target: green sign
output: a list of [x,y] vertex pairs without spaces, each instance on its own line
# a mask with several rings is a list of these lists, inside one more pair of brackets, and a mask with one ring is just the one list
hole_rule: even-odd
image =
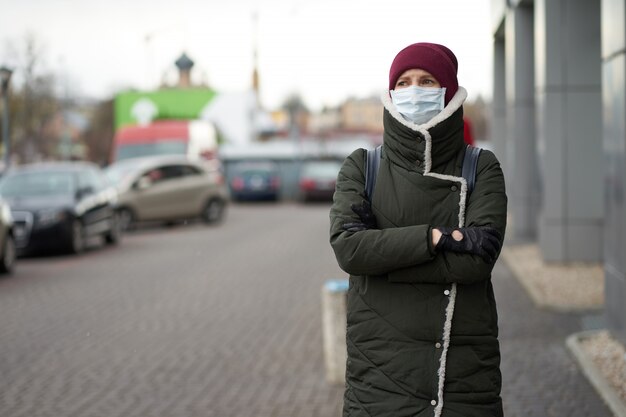
[[135,125],[141,123],[148,123],[153,120],[162,119],[178,119],[186,120],[199,118],[202,111],[208,103],[212,101],[217,93],[209,89],[165,89],[151,92],[126,92],[118,94],[115,99],[115,129],[128,125]]

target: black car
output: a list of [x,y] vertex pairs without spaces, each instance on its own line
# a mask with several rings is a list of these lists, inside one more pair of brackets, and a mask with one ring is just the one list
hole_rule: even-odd
[[117,244],[121,235],[116,212],[117,204],[117,193],[113,187],[109,185],[98,165],[85,162],[56,162],[25,165],[11,169],[0,180],[0,195],[9,203],[14,223],[14,233],[16,248],[22,253],[37,249],[59,249],[74,253],[82,253],[88,238],[98,235],[103,236],[108,244]]
[[233,200],[272,200],[274,201],[279,199],[281,183],[279,167],[274,162],[268,161],[247,161],[233,164],[230,170],[231,174],[230,187],[231,196]]

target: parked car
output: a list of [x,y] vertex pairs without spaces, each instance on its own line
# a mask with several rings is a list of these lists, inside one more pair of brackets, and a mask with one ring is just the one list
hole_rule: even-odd
[[0,194],[9,204],[14,222],[13,230],[16,247],[19,252],[28,252],[39,249],[64,249],[72,253],[79,253],[83,251],[89,238],[101,234],[109,244],[118,244],[120,237],[120,229],[116,214],[117,202],[117,193],[108,183],[97,165],[85,162],[56,162],[52,163],[30,164],[10,169],[0,182]]
[[123,228],[128,228],[137,222],[154,221],[163,221],[168,222],[201,217],[206,223],[215,223],[222,220],[229,197],[219,161],[215,160],[191,160],[185,156],[170,155],[128,159],[110,165],[105,171],[108,178],[117,188],[119,196],[119,214]]
[[230,169],[230,189],[232,198],[236,200],[278,200],[280,195],[280,189],[281,183],[278,165],[270,161],[246,161],[233,164]]
[[9,274],[13,272],[16,258],[16,250],[14,237],[13,220],[9,205],[4,200],[0,200],[0,273]]
[[305,201],[332,201],[336,182],[337,176],[341,167],[341,162],[334,160],[321,160],[317,161],[307,161],[301,167],[299,184],[301,200]]

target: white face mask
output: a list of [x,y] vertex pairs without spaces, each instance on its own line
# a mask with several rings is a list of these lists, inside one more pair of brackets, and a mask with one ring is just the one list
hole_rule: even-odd
[[445,108],[445,94],[446,88],[425,88],[414,86],[390,91],[392,102],[403,117],[407,120],[419,125],[426,123]]

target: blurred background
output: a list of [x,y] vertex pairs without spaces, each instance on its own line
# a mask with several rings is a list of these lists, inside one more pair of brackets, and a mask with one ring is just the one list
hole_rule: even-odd
[[[125,126],[169,119],[206,120],[215,126],[219,142],[229,148],[277,139],[283,142],[327,144],[358,139],[363,142],[379,141],[382,128],[380,94],[386,87],[389,64],[399,49],[422,38],[445,44],[457,53],[460,63],[459,78],[470,94],[467,111],[479,139],[487,139],[487,110],[491,93],[491,61],[488,0],[469,3],[450,1],[438,2],[437,9],[455,8],[443,26],[438,19],[421,19],[418,26],[410,10],[433,7],[431,3],[398,1],[364,7],[358,2],[247,1],[239,0],[219,6],[191,0],[176,5],[163,1],[110,2],[37,0],[27,4],[10,0],[0,20],[1,63],[12,70],[9,100],[13,157],[20,162],[71,157],[90,160],[104,165],[115,159],[114,138]],[[462,36],[450,28],[462,28]],[[329,150],[344,155],[346,150]]]
[[[370,148],[382,142],[382,93],[387,85],[389,66],[397,51],[416,41],[446,44],[459,58],[459,82],[470,94],[464,106],[468,142],[495,152],[506,175],[510,217],[504,254],[493,273],[500,310],[504,404],[506,416],[609,416],[626,400],[624,346],[626,342],[626,211],[623,198],[626,185],[626,69],[626,0],[390,0],[385,2],[276,0],[182,1],[6,0],[0,5],[0,48],[2,160],[0,164],[0,272],[13,274],[0,280],[0,416],[339,416],[343,388],[327,374],[320,292],[326,283],[345,281],[328,244],[328,215],[336,176],[343,159],[358,147]],[[580,334],[593,348],[569,351],[563,340]],[[615,395],[606,395],[590,374],[612,377]],[[601,329],[615,343],[608,354],[594,336]],[[604,372],[589,364],[601,356],[611,357]]]

